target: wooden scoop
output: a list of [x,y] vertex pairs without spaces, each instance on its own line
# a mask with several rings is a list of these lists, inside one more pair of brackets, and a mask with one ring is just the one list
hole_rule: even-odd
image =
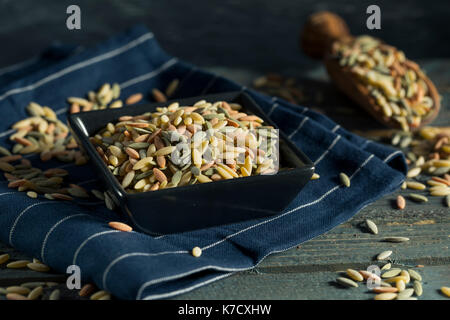
[[352,36],[344,20],[332,12],[319,12],[310,16],[303,29],[300,40],[301,47],[306,54],[313,58],[322,59],[331,78],[341,91],[362,107],[374,118],[385,126],[406,131],[415,130],[432,122],[438,114],[440,109],[440,97],[435,86],[429,78],[422,72],[417,64],[405,58],[403,52],[376,39],[368,36],[356,37]]

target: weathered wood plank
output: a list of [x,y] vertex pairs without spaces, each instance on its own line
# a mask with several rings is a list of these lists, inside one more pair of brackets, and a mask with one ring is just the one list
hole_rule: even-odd
[[[443,226],[426,225],[420,227],[421,233],[417,235],[411,235],[402,228],[397,226],[384,229],[392,231],[384,235],[409,236],[411,240],[405,243],[390,243],[382,242],[383,235],[373,236],[356,232],[345,226],[339,227],[336,231],[321,236],[316,239],[303,244],[296,248],[285,252],[276,254],[268,257],[258,266],[258,270],[269,269],[273,272],[301,272],[317,270],[339,270],[348,266],[357,264],[359,268],[366,267],[375,262],[374,257],[379,253],[386,250],[393,250],[392,258],[402,264],[412,265],[423,264],[427,266],[432,265],[450,265],[448,233],[449,225]],[[412,234],[420,226],[412,226],[410,229]]]
[[[2,1],[0,39],[1,43],[9,43],[3,49],[0,58],[0,66],[26,59],[45,48],[56,39],[68,43],[75,43],[85,46],[91,45],[138,22],[147,24],[167,52],[201,66],[221,65],[267,71],[303,72],[317,64],[300,52],[298,45],[299,32],[309,13],[320,10],[330,10],[344,16],[353,34],[368,33],[365,22],[367,7],[373,2],[366,1],[278,1],[276,6],[269,0],[225,1],[201,1],[193,11],[191,5],[181,0],[164,1],[118,0],[76,1],[82,11],[82,31],[70,31],[65,28],[66,8],[72,2],[43,0],[39,1]],[[424,57],[448,57],[450,52],[449,44],[441,39],[449,39],[449,31],[445,23],[450,11],[447,0],[434,0],[432,5],[423,1],[407,1],[407,11],[404,1],[378,0],[377,4],[382,8],[382,29],[371,32],[391,44],[398,46],[411,58]],[[103,12],[101,18],[97,19],[99,10]],[[199,20],[203,23],[191,23]]]
[[[307,269],[318,268],[322,270],[331,270],[335,267],[356,263],[363,265],[370,263],[375,255],[384,250],[392,250],[394,259],[407,264],[441,265],[450,263],[450,239],[449,235],[450,225],[450,209],[443,206],[438,199],[431,199],[429,204],[409,203],[406,209],[400,211],[390,207],[391,200],[395,199],[395,195],[390,195],[379,200],[362,210],[350,220],[325,234],[305,243],[294,249],[268,257],[257,268],[269,268],[278,267]],[[365,219],[371,219],[378,225],[379,235],[369,234],[363,226]],[[405,243],[387,243],[380,240],[388,236],[405,236],[412,239]]]
[[[241,290],[238,298],[265,297],[273,299],[286,298],[312,299],[321,297],[307,290],[301,290],[302,295],[294,290],[277,292],[276,283],[283,284],[286,279],[298,279],[298,283],[308,282],[305,277],[321,279],[329,276],[337,270],[342,270],[349,267],[364,268],[373,263],[373,257],[382,250],[390,249],[394,251],[393,257],[401,263],[413,265],[420,264],[426,265],[425,271],[434,274],[432,270],[449,270],[446,275],[450,274],[450,239],[448,233],[450,229],[450,220],[449,209],[444,207],[442,197],[431,197],[428,203],[421,205],[408,200],[406,209],[401,211],[395,209],[393,203],[397,194],[407,196],[412,190],[402,190],[387,196],[365,208],[352,219],[329,232],[288,251],[270,256],[260,263],[255,270],[268,276],[270,281],[249,283],[255,279],[253,273],[246,273],[229,279],[241,279],[243,285],[250,286],[250,290],[257,293],[251,294]],[[6,269],[3,265],[0,269],[0,287],[31,281],[51,281],[64,282],[65,275],[51,273],[41,273],[26,269],[20,270]],[[334,100],[337,105],[348,106],[348,100],[337,92],[330,83],[317,81],[312,85],[332,94],[326,96]],[[250,82],[256,75],[247,71],[213,70],[243,83]],[[0,244],[0,253],[11,253],[11,260],[27,259],[31,258],[6,245]],[[380,229],[379,235],[367,234],[361,224],[367,218],[374,220]],[[386,236],[407,236],[412,240],[398,245],[380,241]],[[209,289],[203,289],[207,293],[204,298],[223,298],[223,293],[214,293],[215,284]],[[355,298],[352,293],[340,290],[336,298]],[[69,298],[74,296],[74,292],[61,285],[62,295]],[[368,121],[363,112],[357,110],[353,112],[363,123]],[[341,116],[349,118],[335,110],[328,111],[339,120]],[[445,96],[448,92],[448,84],[444,79],[441,86]],[[321,292],[327,292],[326,282],[318,281]],[[227,279],[223,284],[226,293],[229,285],[235,286],[234,282]],[[313,76],[319,79],[326,77],[322,70]],[[197,297],[202,294],[194,291],[192,297]],[[230,292],[228,298],[235,297]],[[444,107],[442,112],[449,112]],[[414,193],[427,193],[414,191]],[[324,105],[330,105],[328,101]],[[185,297],[191,297],[188,293]]]
[[[370,292],[364,284],[360,284],[358,288],[353,288],[349,289],[343,288],[336,284],[335,279],[341,274],[334,272],[310,272],[281,274],[277,273],[267,273],[241,272],[186,294],[175,297],[174,299],[221,299],[225,300],[242,299],[256,299],[289,300],[301,299],[310,300],[345,300],[349,299],[360,300],[373,299],[374,294]],[[449,276],[449,270],[448,266],[435,266],[419,270],[423,278],[423,286],[424,292],[420,299],[446,299],[437,291],[441,286],[450,281]]]
[[[43,286],[43,293],[41,297],[41,300],[49,300],[49,297],[52,292],[57,289],[60,291],[60,300],[89,300],[89,297],[80,297],[77,290],[76,289],[72,290],[67,289],[66,285],[65,284],[60,284],[53,286]],[[6,296],[0,294],[0,300],[6,300]],[[40,281],[38,280],[33,280],[36,281]]]
[[[297,44],[298,31],[309,12],[324,8],[313,3],[306,11],[304,2],[281,1],[275,9],[269,5],[255,5],[255,1],[222,3],[222,10],[215,12],[215,2],[205,2],[187,17],[182,10],[170,10],[174,23],[168,27],[165,19],[160,19],[160,12],[168,12],[164,3],[135,0],[125,3],[117,0],[107,4],[110,9],[102,21],[86,19],[83,23],[83,32],[68,32],[64,28],[65,4],[47,1],[38,5],[47,9],[37,16],[34,10],[21,10],[17,8],[31,8],[30,4],[10,2],[2,13],[4,27],[0,33],[0,39],[11,44],[0,58],[1,65],[29,58],[29,48],[44,49],[54,38],[76,43],[91,44],[138,21],[147,22],[168,52],[202,66],[227,65],[209,69],[248,86],[256,76],[269,71],[281,72],[298,78],[306,96],[303,106],[322,108],[328,116],[349,129],[366,129],[379,127],[364,112],[358,109],[329,82],[323,67],[300,53]],[[396,258],[405,263],[426,265],[422,272],[426,280],[424,299],[441,298],[435,290],[449,274],[449,209],[442,208],[442,199],[434,198],[426,205],[409,203],[405,211],[396,211],[390,205],[395,196],[387,196],[364,209],[348,222],[317,238],[291,250],[268,257],[256,269],[263,273],[244,272],[184,295],[178,298],[219,299],[265,298],[274,299],[313,299],[332,298],[341,299],[368,298],[363,289],[351,290],[340,289],[329,284],[335,277],[335,271],[349,267],[363,267],[369,264],[373,255],[388,247],[394,248]],[[396,10],[404,4],[388,1],[381,1],[384,23],[391,27],[380,30],[380,37],[404,50],[409,57],[447,57],[450,46],[440,40],[447,38],[449,28],[440,28],[438,17],[444,17],[450,8],[445,0],[431,6],[419,1],[411,2],[408,12]],[[444,97],[442,112],[434,124],[447,125],[450,117],[450,59],[434,59],[419,61]],[[64,275],[38,273],[30,270],[9,270],[2,266],[0,272],[0,286],[31,281],[64,279]],[[342,14],[355,34],[366,31],[360,20],[369,2],[343,5],[328,1],[327,8]],[[366,218],[374,219],[381,230],[377,237],[362,232],[358,225]],[[405,235],[411,238],[410,243],[392,244],[378,242],[385,235]],[[94,4],[80,1],[84,17],[97,11],[105,2]],[[10,252],[13,260],[31,258],[7,246],[0,245],[0,252]],[[206,29],[201,25],[184,22],[195,20],[200,16],[210,28]],[[76,292],[64,289],[63,297],[77,298]],[[423,30],[416,37],[398,36],[411,34],[419,25]],[[259,17],[264,17],[266,29],[260,29]],[[219,19],[229,21],[225,26],[215,23]],[[45,22],[39,29],[34,27],[39,19]],[[175,7],[185,7],[184,2],[176,1]],[[26,35],[29,41],[23,43],[21,35]],[[179,45],[197,42],[200,46]],[[209,45],[217,42],[220,38],[220,47]]]
[[6,268],[6,264],[13,261],[20,260],[27,260],[32,261],[33,258],[7,245],[0,243],[0,250],[1,254],[6,253],[10,254],[10,260],[0,266],[0,286],[6,286],[18,284],[27,282],[42,281],[58,282],[65,281],[65,275],[60,274],[52,271],[46,272],[39,272],[26,268],[16,269],[12,269]]

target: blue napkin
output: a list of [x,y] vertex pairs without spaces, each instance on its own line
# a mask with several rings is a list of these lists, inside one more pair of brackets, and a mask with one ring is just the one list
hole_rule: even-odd
[[[349,219],[362,208],[380,197],[397,189],[404,179],[406,164],[401,152],[354,135],[324,116],[306,108],[258,93],[215,74],[206,72],[167,54],[158,45],[152,33],[142,26],[138,26],[93,48],[75,52],[62,47],[54,47],[45,55],[28,64],[7,70],[0,77],[0,107],[3,112],[0,121],[0,145],[9,147],[13,146],[8,139],[13,123],[27,116],[25,108],[30,100],[52,107],[63,121],[66,117],[67,96],[82,96],[106,82],[121,84],[123,98],[137,92],[148,93],[151,88],[165,88],[172,79],[177,78],[181,80],[177,98],[229,91],[243,90],[252,96],[281,129],[314,161],[320,178],[309,183],[284,213],[270,218],[233,224],[178,234],[151,236],[137,232],[121,232],[109,228],[107,222],[119,219],[119,215],[106,209],[103,203],[95,200],[51,201],[41,196],[34,200],[14,189],[7,189],[7,182],[2,175],[0,183],[0,240],[39,259],[56,270],[65,273],[68,266],[74,264],[80,267],[83,280],[91,282],[122,299],[158,299],[176,295],[228,276],[238,271],[251,269],[269,254],[286,250],[323,233]],[[34,165],[43,169],[58,166],[69,170],[72,181],[88,189],[96,188],[98,181],[93,167],[53,162],[41,163],[37,155],[26,156]],[[351,188],[346,188],[340,182],[338,176],[341,171],[351,178]],[[196,245],[204,250],[200,258],[193,257],[190,252]]]

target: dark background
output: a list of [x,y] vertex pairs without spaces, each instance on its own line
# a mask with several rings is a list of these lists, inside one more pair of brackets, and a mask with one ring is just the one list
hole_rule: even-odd
[[[197,0],[193,1],[179,0],[126,0],[92,0],[86,1],[34,0],[0,0],[0,67],[21,61],[35,55],[55,41],[74,44],[91,45],[136,23],[143,22],[153,31],[163,48],[173,55],[201,66],[218,66],[245,69],[259,72],[274,71],[297,74],[317,66],[299,52],[298,43],[299,30],[310,13],[325,9],[335,11],[346,19],[353,34],[368,33],[381,37],[387,42],[403,49],[411,59],[450,57],[450,2],[446,0],[392,1],[372,1],[358,0],[354,1],[286,0]],[[80,5],[82,13],[82,31],[69,31],[66,27],[66,7],[71,4]],[[382,29],[374,32],[366,29],[366,7],[374,3],[381,7]]]
[[[450,112],[450,23],[450,0],[389,0],[377,1],[355,0],[242,0],[92,0],[76,1],[54,0],[0,0],[0,68],[36,56],[55,41],[86,46],[92,45],[137,23],[144,23],[152,30],[160,43],[170,54],[238,81],[246,85],[256,76],[273,71],[301,78],[301,85],[306,93],[305,107],[318,107],[334,120],[348,129],[366,129],[376,127],[376,123],[344,96],[330,83],[320,62],[313,61],[302,54],[298,46],[299,32],[309,14],[319,10],[330,10],[339,14],[347,21],[353,34],[368,33],[402,49],[410,59],[417,60],[435,83],[444,100],[441,112],[434,124],[449,126]],[[386,197],[361,211],[355,219],[328,233],[297,248],[267,258],[253,271],[244,272],[178,297],[184,299],[355,299],[354,291],[335,288],[328,284],[336,276],[335,269],[353,265],[366,266],[368,254],[378,244],[363,239],[364,235],[356,234],[354,228],[367,218],[383,226],[385,234],[414,235],[414,240],[399,252],[402,258],[408,257],[407,261],[426,265],[425,274],[427,289],[422,298],[429,299],[443,298],[436,289],[443,285],[442,280],[448,273],[448,218],[448,211],[442,207],[441,199],[430,199],[431,206],[408,204],[409,208],[400,213],[392,207],[392,197]],[[66,27],[66,7],[77,3],[82,9],[82,31],[69,31]],[[382,30],[372,31],[366,29],[366,7],[374,3],[381,7]],[[12,285],[24,280],[23,273],[2,273],[2,281]],[[13,257],[30,258],[10,249]],[[428,224],[412,222],[433,221]],[[28,273],[33,280],[38,276]],[[69,291],[62,290],[63,297]]]
[[[54,0],[0,0],[0,68],[34,57],[55,42],[73,45],[91,46],[138,23],[142,23],[152,30],[161,46],[170,54],[247,86],[257,77],[269,72],[295,77],[304,97],[298,103],[322,112],[350,130],[362,130],[380,128],[378,124],[346,97],[331,83],[321,62],[310,59],[302,53],[299,47],[299,34],[307,18],[311,13],[323,10],[335,11],[345,19],[354,35],[369,34],[380,38],[404,51],[407,57],[420,63],[443,97],[441,116],[434,121],[435,125],[449,125],[448,114],[450,91],[450,0],[387,0],[379,1],[357,0],[197,0],[193,1],[179,0],[89,0],[78,1]],[[68,30],[66,26],[66,7],[75,3],[81,7],[81,30]],[[381,9],[381,30],[368,30],[366,26],[367,15],[366,10],[370,4],[377,4]]]

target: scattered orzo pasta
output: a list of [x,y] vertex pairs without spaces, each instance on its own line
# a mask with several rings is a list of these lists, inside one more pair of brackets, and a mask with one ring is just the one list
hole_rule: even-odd
[[[163,107],[159,107],[154,111],[135,116],[122,116],[115,122],[109,124],[89,139],[105,164],[127,192],[132,193],[152,191],[175,187],[262,174],[275,174],[278,170],[278,133],[273,127],[265,125],[262,118],[244,113],[241,105],[224,101],[210,102],[203,100],[183,107],[177,102],[173,102]],[[153,94],[161,98],[162,92],[153,90]]]
[[365,35],[354,38],[352,41],[335,42],[333,46],[333,53],[339,61],[340,66],[349,70],[352,74],[361,79],[370,94],[371,98],[379,108],[378,112],[383,116],[392,119],[398,123],[404,131],[419,127],[423,119],[430,114],[435,106],[428,86],[424,78],[423,72],[417,64],[407,59],[403,52],[372,37]]

